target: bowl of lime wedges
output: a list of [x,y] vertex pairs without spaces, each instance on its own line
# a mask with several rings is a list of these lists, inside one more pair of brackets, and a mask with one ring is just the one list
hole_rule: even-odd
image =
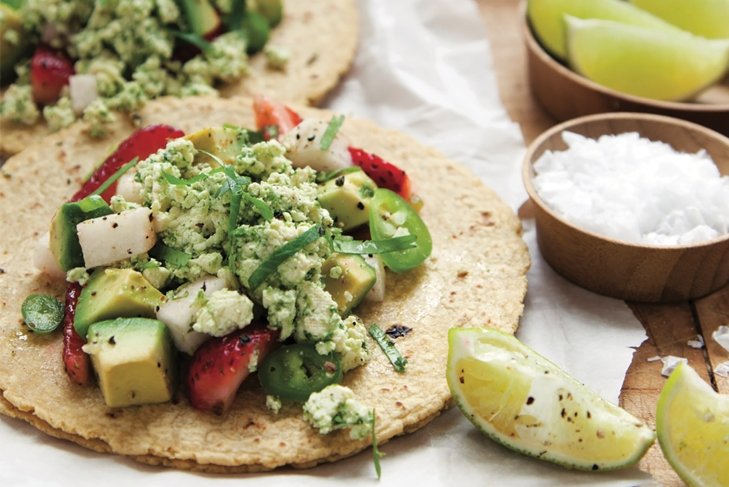
[[695,122],[729,135],[729,21],[729,1],[697,0],[690,2],[676,0],[526,0],[523,29],[528,55],[529,81],[533,94],[547,112],[560,121],[591,114],[615,111],[647,112],[672,116]]

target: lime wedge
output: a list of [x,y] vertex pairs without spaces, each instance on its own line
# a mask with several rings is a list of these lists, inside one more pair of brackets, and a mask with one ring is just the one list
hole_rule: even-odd
[[729,38],[729,0],[629,0],[635,5],[685,30],[704,37],[714,39]]
[[567,16],[568,61],[572,69],[592,80],[609,88],[628,94],[660,100],[682,100],[690,98],[708,86],[720,79],[729,67],[729,41],[708,40],[683,32],[670,33],[603,20],[586,20]]
[[648,426],[620,408],[604,400],[549,361],[524,345],[514,337],[492,329],[454,328],[449,331],[449,354],[447,368],[447,380],[454,399],[465,415],[479,429],[489,437],[507,447],[525,454],[573,468],[592,471],[617,469],[636,463],[654,441],[655,434]]
[[665,383],[658,400],[656,421],[659,443],[666,458],[682,479],[690,486],[729,486],[729,395],[721,395],[716,392],[688,365],[680,364]]
[[538,38],[544,47],[553,55],[559,59],[564,60],[567,52],[565,34],[564,16],[569,15],[580,18],[589,18],[619,21],[628,24],[670,31],[679,30],[670,24],[626,2],[619,0],[529,0],[527,6],[527,15]]

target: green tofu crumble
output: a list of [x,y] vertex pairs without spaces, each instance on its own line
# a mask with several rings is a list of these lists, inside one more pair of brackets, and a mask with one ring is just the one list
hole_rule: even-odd
[[334,384],[326,387],[320,391],[311,395],[303,407],[304,419],[322,434],[326,434],[341,429],[350,429],[349,435],[352,440],[361,440],[371,435],[373,420],[373,412],[358,400],[352,390],[344,386]]
[[[238,177],[250,179],[245,191],[269,207],[275,217],[267,220],[253,204],[242,203],[231,228],[232,191],[225,191],[228,175],[201,155],[190,140],[182,138],[171,141],[163,149],[137,164],[135,178],[140,184],[144,206],[151,208],[157,234],[165,245],[189,255],[190,260],[179,266],[142,259],[133,264],[143,272],[183,282],[193,281],[205,276],[231,274],[241,285],[253,301],[264,309],[269,327],[279,330],[281,340],[292,338],[298,342],[317,342],[320,353],[335,351],[342,355],[343,370],[349,370],[368,361],[367,333],[360,319],[353,316],[343,319],[330,293],[323,286],[322,264],[333,254],[329,242],[324,238],[319,238],[284,261],[255,289],[249,289],[249,277],[276,250],[316,225],[336,233],[332,219],[317,201],[316,172],[310,168],[294,168],[285,155],[285,148],[275,140],[242,147],[230,165]],[[231,296],[215,293],[202,308],[192,329],[220,337],[231,331],[232,321],[225,317],[228,309],[240,307]],[[252,320],[252,303],[239,319]],[[116,197],[113,205],[124,208],[124,201]]]
[[[9,87],[0,101],[0,119],[30,126],[43,119],[52,131],[65,127],[80,119],[86,124],[87,132],[94,137],[106,136],[108,125],[116,119],[116,112],[132,113],[143,106],[146,101],[162,96],[188,96],[217,93],[215,88],[218,84],[232,82],[248,74],[247,41],[240,31],[234,30],[218,36],[211,41],[203,41],[207,47],[191,57],[179,54],[181,45],[187,49],[191,48],[174,34],[189,31],[185,16],[174,0],[105,0],[26,0],[18,10],[23,30],[5,29],[3,37],[12,41],[20,39],[29,47],[42,43],[67,54],[73,60],[75,75],[93,75],[97,97],[75,109],[72,105],[68,86],[64,88],[58,101],[41,108],[34,103],[28,73],[29,57],[33,52],[32,48],[25,48],[25,55],[15,67],[17,78]],[[278,48],[266,53],[271,69],[282,69],[286,63],[285,50]],[[230,2],[218,1],[213,3],[223,15],[230,12]]]

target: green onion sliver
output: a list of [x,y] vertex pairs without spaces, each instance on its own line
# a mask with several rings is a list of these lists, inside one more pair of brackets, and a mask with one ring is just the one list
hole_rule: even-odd
[[378,443],[376,433],[376,411],[374,408],[372,411],[371,436],[372,434],[371,440],[373,459],[376,474],[379,481],[381,478],[381,469],[380,460],[383,455],[378,448]]
[[306,246],[322,237],[323,233],[323,228],[319,225],[314,225],[305,232],[277,249],[264,261],[256,268],[249,278],[249,289],[255,290],[265,281],[267,277],[277,269],[279,265],[302,249]]
[[183,267],[191,260],[192,256],[182,251],[169,247],[160,241],[158,241],[156,245],[149,251],[149,255],[161,262],[177,267]]
[[130,169],[136,165],[138,161],[137,156],[130,161],[122,166],[113,174],[100,186],[90,195],[101,195],[124,174]]
[[332,247],[334,251],[344,254],[357,254],[362,255],[387,253],[397,251],[405,250],[416,246],[417,237],[413,234],[388,239],[363,241],[357,240],[350,240],[336,239],[332,241]]
[[330,120],[326,129],[320,141],[320,149],[323,151],[328,151],[336,136],[344,121],[344,115],[334,115]]
[[361,167],[356,166],[347,167],[338,169],[331,171],[327,171],[319,172],[316,177],[316,183],[323,183],[328,181],[350,173],[361,171]]
[[243,196],[248,203],[250,203],[263,218],[268,221],[274,217],[274,213],[270,206],[262,200],[251,195],[247,193],[243,193]]
[[368,329],[369,333],[385,354],[397,372],[404,373],[407,362],[407,358],[403,357],[391,340],[377,324],[372,324]]

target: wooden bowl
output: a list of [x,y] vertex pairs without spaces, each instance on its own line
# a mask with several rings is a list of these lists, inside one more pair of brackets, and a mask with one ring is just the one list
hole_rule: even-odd
[[660,246],[640,245],[607,237],[581,229],[568,222],[547,206],[537,193],[532,181],[534,174],[533,165],[546,150],[565,150],[566,146],[561,137],[562,131],[569,131],[593,138],[606,134],[636,132],[649,139],[669,143],[675,150],[693,153],[705,149],[717,165],[722,175],[729,175],[729,138],[695,124],[663,116],[634,113],[616,113],[582,117],[555,126],[538,137],[530,146],[525,156],[523,167],[523,180],[534,208],[539,248],[545,260],[559,273],[576,284],[595,292],[625,300],[647,302],[668,302],[683,301],[707,295],[729,283],[729,234],[704,243],[682,246]]
[[560,121],[591,114],[621,111],[655,113],[685,119],[711,128],[725,135],[729,135],[729,83],[718,84],[703,92],[693,103],[660,101],[624,94],[596,83],[576,73],[549,55],[541,46],[535,37],[526,15],[524,12],[523,34],[526,44],[529,82],[533,95],[548,113]]

